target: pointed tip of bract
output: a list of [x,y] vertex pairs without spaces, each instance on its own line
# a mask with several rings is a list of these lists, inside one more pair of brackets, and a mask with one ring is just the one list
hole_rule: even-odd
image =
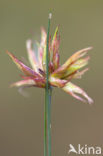
[[32,42],[29,38],[26,42],[26,46],[28,50],[29,49],[31,48],[31,44]]
[[6,52],[13,60],[14,56],[11,52],[10,52],[7,50]]
[[[91,107],[94,102],[93,99],[90,98],[89,95],[87,99],[83,99],[83,98],[79,99],[81,101],[85,103],[88,103]],[[81,99],[82,99],[82,100]]]
[[6,52],[11,58],[15,64],[19,67],[20,65],[19,66],[19,61],[11,52],[7,51]]
[[7,49],[6,52],[8,55],[12,55],[11,54]]
[[94,103],[93,99],[89,97],[88,99],[88,103],[91,105]]
[[9,88],[16,87],[16,82],[14,83],[9,84]]
[[59,25],[58,25],[55,30],[55,36],[57,34],[59,29]]
[[46,31],[44,27],[43,26],[39,29],[41,29],[41,33],[47,34],[46,33]]
[[10,84],[9,87],[10,88],[14,87],[15,85],[14,84]]
[[93,47],[91,46],[85,49],[88,50],[86,51],[93,49]]

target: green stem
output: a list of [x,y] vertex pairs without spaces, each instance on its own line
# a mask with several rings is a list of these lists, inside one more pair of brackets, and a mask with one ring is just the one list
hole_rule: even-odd
[[[45,105],[44,120],[44,156],[51,156],[51,88],[49,84],[49,38],[50,26],[51,14],[49,14],[48,23],[47,39],[46,50],[46,81],[45,96]],[[48,155],[47,153],[48,151]]]
[[[45,102],[44,115],[44,156],[47,156],[47,130],[46,132],[47,126],[47,114],[46,101]],[[45,92],[45,100],[46,98],[46,90]]]
[[49,93],[49,101],[48,105],[47,118],[47,124],[48,126],[47,125],[48,133],[48,156],[51,156],[51,99],[52,93],[52,89],[50,86]]

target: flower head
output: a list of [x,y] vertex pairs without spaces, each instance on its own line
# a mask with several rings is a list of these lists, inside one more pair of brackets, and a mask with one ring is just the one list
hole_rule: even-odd
[[[49,82],[50,86],[54,87],[58,87],[62,89],[66,92],[74,97],[79,100],[86,102],[86,99],[90,105],[93,101],[81,88],[75,85],[71,82],[72,79],[76,79],[81,78],[81,77],[88,69],[89,68],[84,69],[81,71],[79,70],[88,64],[89,56],[85,57],[84,57],[87,53],[88,51],[92,49],[92,47],[86,48],[79,51],[78,51],[69,58],[67,60],[63,65],[60,65],[59,51],[60,39],[60,35],[58,35],[58,27],[57,27],[54,34],[53,38],[52,40],[50,35],[49,40]],[[45,88],[46,86],[46,43],[47,35],[43,27],[41,30],[41,40],[39,44],[38,41],[35,45],[32,40],[28,40],[26,43],[27,50],[28,56],[31,66],[31,68],[27,66],[21,61],[17,59],[14,55],[9,52],[7,52],[14,62],[23,73],[22,80],[12,84],[11,86],[21,87],[24,86],[28,87],[33,86],[41,88]],[[36,56],[35,48],[33,48],[36,44],[38,54]],[[82,95],[82,97],[81,98],[78,94]]]

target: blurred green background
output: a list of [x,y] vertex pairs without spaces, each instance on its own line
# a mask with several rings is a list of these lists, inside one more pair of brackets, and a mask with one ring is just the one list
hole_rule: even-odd
[[0,72],[0,142],[0,156],[32,156],[36,155],[41,156],[43,155],[43,122],[44,100],[44,92],[42,89],[34,88],[26,89],[29,94],[29,98],[26,98],[19,94],[16,88],[9,89],[9,84],[18,80],[20,80],[19,74],[21,73],[4,51],[8,50],[20,58],[25,57],[27,60],[26,48],[25,43],[27,39],[33,37],[36,39],[40,39],[40,27],[43,26],[47,29],[48,8],[52,9],[53,16],[51,26],[51,33],[53,34],[56,26],[60,23],[61,43],[60,49],[61,63],[62,63],[71,55],[78,50],[89,46],[93,46],[93,50],[89,52],[91,59],[89,64],[90,68],[89,72],[85,74],[82,79],[73,82],[83,88],[94,100],[93,106],[79,102],[58,88],[53,91],[52,108],[52,155],[58,156],[67,156],[70,143],[76,146],[80,143],[82,145],[86,144],[96,146],[103,146],[103,104],[102,100],[103,96],[102,94],[103,90],[103,63],[102,59],[103,55],[103,0],[64,0],[54,0],[50,1],[44,0],[31,0],[27,1],[23,0],[0,0]]

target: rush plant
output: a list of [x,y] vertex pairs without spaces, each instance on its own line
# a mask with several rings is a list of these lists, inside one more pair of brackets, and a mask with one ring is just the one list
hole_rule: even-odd
[[[51,96],[53,88],[57,87],[63,90],[77,99],[84,102],[88,102],[89,104],[93,103],[93,100],[89,97],[85,91],[71,82],[72,79],[76,79],[81,78],[84,73],[89,69],[87,68],[82,70],[79,70],[88,64],[89,56],[85,57],[84,57],[87,53],[88,51],[92,49],[92,47],[90,47],[80,50],[75,53],[70,57],[67,60],[63,65],[60,65],[59,47],[60,43],[60,39],[59,30],[57,26],[53,37],[52,39],[49,33],[50,31],[50,26],[51,14],[49,14],[48,23],[48,27],[47,34],[43,27],[41,30],[41,40],[39,44],[38,42],[34,43],[32,40],[28,40],[26,43],[27,50],[28,56],[31,66],[32,67],[29,67],[23,63],[23,62],[18,59],[11,53],[7,51],[7,54],[11,57],[13,61],[17,66],[23,73],[22,77],[21,75],[22,80],[15,83],[11,84],[11,87],[35,87],[44,88],[45,90],[45,102],[44,123],[44,156],[51,156]],[[38,55],[36,55],[35,51],[35,43],[38,51]],[[79,93],[82,97],[78,96]]]

